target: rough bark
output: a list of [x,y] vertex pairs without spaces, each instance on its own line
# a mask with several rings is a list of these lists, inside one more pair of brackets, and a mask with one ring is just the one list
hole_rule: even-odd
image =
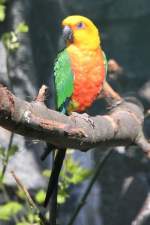
[[57,146],[58,147],[76,148],[82,151],[86,151],[97,146],[102,146],[109,147],[122,145],[125,146],[133,144],[139,145],[144,152],[148,153],[150,149],[150,145],[144,136],[142,127],[143,127],[144,116],[141,108],[136,104],[132,102],[121,101],[109,111],[107,115],[90,117],[86,114],[77,114],[77,113],[67,116],[53,110],[48,109],[44,104],[44,96],[46,92],[45,86],[42,86],[37,97],[34,102],[29,102],[22,100],[15,96],[4,86],[0,86],[0,125],[5,128],[19,134],[35,139],[44,140]]

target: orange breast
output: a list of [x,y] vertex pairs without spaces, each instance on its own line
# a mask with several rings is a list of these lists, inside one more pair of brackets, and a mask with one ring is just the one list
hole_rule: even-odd
[[71,98],[71,102],[68,109],[70,111],[74,111],[81,112],[87,109],[93,103],[97,96],[100,92],[102,88],[104,79],[105,79],[105,70],[103,56],[102,50],[100,48],[95,51],[89,50],[81,50],[72,45],[67,48],[67,50],[70,56],[71,62],[71,66],[74,76],[74,90],[73,94]]

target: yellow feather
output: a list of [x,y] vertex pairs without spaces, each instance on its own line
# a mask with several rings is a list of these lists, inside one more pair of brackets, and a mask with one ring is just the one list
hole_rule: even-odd
[[[62,26],[68,26],[72,29],[73,33],[74,40],[73,43],[75,45],[81,49],[86,49],[93,50],[99,48],[100,44],[100,35],[98,31],[98,30],[93,22],[89,19],[83,16],[77,15],[72,15],[74,16],[69,16],[62,21]],[[79,29],[78,26],[79,23],[81,23],[85,26],[84,27],[83,29]]]

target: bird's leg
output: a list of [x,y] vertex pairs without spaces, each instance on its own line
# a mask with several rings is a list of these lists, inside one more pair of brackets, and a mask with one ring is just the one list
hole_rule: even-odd
[[80,118],[84,120],[89,123],[90,123],[90,124],[92,127],[93,129],[95,126],[94,122],[87,113],[80,114],[75,112],[73,112],[72,111],[71,116],[75,118],[76,117]]

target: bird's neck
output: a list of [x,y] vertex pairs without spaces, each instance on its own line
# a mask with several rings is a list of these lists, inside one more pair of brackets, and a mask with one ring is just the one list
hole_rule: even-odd
[[94,51],[100,48],[100,42],[99,37],[94,37],[91,39],[85,39],[81,42],[82,41],[77,41],[77,40],[73,43],[68,43],[68,47],[73,46],[81,50],[81,51],[84,50],[82,51],[89,50]]

